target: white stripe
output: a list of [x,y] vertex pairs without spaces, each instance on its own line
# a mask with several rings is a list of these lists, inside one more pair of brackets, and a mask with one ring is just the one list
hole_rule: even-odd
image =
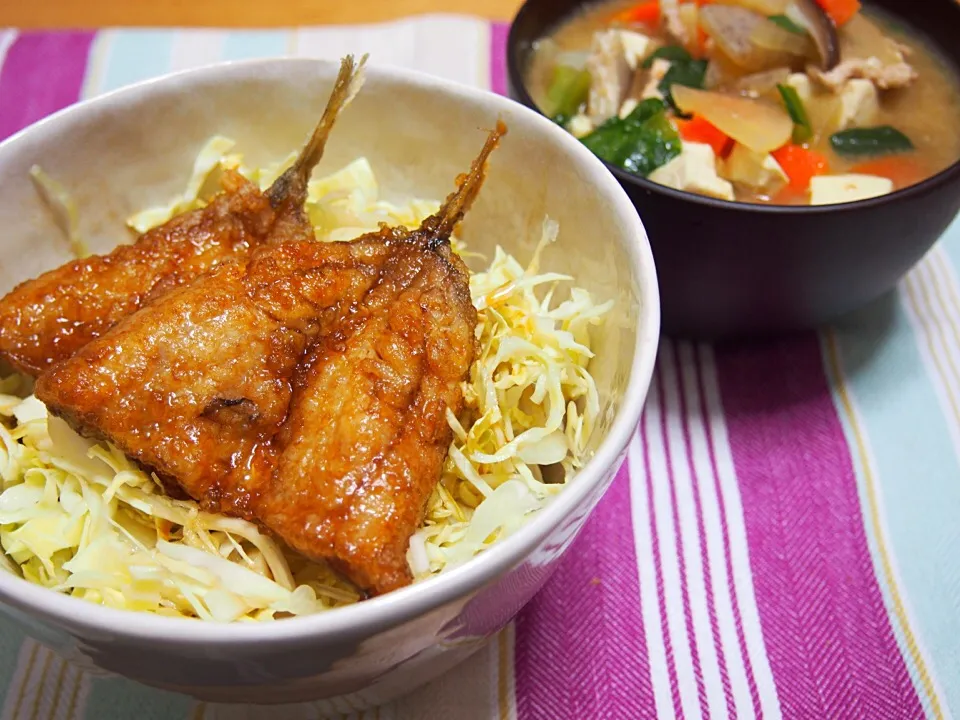
[[694,637],[705,691],[709,716],[715,718],[726,716],[726,704],[708,611],[699,533],[693,491],[693,485],[683,433],[680,399],[680,388],[674,360],[674,344],[666,340],[661,343],[660,366],[664,381],[667,417],[667,432],[672,464],[676,507],[680,528],[686,576],[686,587],[690,606]]
[[18,32],[13,29],[6,29],[1,31],[0,32],[0,68],[2,68],[7,54],[10,48],[18,36]]
[[[630,476],[630,492],[641,607],[646,645],[657,717],[666,718],[673,714],[672,698],[662,631],[663,620],[658,607],[655,566],[651,540],[649,511],[647,499],[647,475],[643,460],[643,446],[638,432],[632,440],[628,457]],[[649,438],[650,411],[648,410],[641,421]],[[656,389],[651,386],[647,402],[649,408],[655,401]]]
[[[67,717],[67,720],[83,720],[86,716],[86,706],[92,687],[92,682],[93,676],[89,673],[74,669],[79,678],[79,687],[76,692],[76,698],[73,713]],[[69,699],[65,711],[69,709]]]
[[97,33],[91,46],[88,58],[88,62],[80,95],[81,99],[89,99],[102,93],[106,67],[116,30],[105,30]]
[[691,447],[703,513],[704,531],[707,543],[707,556],[710,566],[710,583],[712,588],[718,629],[737,717],[746,720],[756,717],[747,679],[745,661],[741,654],[736,628],[724,550],[725,545],[719,505],[702,413],[703,403],[698,385],[694,357],[694,348],[688,343],[680,343],[679,348],[685,393],[688,403],[687,409]]
[[[656,531],[659,544],[668,630],[674,658],[682,710],[685,717],[695,718],[701,715],[690,646],[686,630],[678,560],[679,555],[674,532],[670,486],[665,454],[662,449],[668,441],[661,431],[662,414],[654,392],[646,407],[649,415],[648,435],[651,476],[656,522]],[[664,365],[660,363],[656,372],[662,374]]]
[[174,35],[171,52],[169,71],[185,70],[215,63],[221,59],[225,32],[213,30],[177,30]]
[[764,719],[775,720],[781,718],[781,709],[768,658],[766,653],[752,579],[741,499],[737,483],[720,396],[713,350],[709,345],[700,345],[706,406],[708,410],[722,496],[726,511],[737,604],[740,609],[742,625],[749,659],[752,667]]
[[370,52],[372,62],[382,65],[392,65],[426,72],[461,83],[482,87],[486,85],[488,50],[481,49],[489,45],[489,24],[478,19],[463,17],[427,16],[390,23],[341,27],[320,27],[295,30],[293,54],[300,57],[311,57],[335,60],[348,53],[360,54]]
[[0,720],[19,720],[30,717],[34,705],[37,701],[46,658],[49,656],[49,650],[31,639],[26,639],[21,646],[17,661],[17,668],[8,688],[0,716]]
[[[960,381],[955,368],[960,351],[956,344],[954,322],[951,310],[960,311],[960,303],[956,299],[958,293],[957,282],[950,269],[950,263],[945,257],[942,249],[938,244],[904,281],[909,292],[904,293],[904,305],[908,319],[918,338],[927,341],[916,343],[935,389],[955,450],[960,458],[960,420],[957,416],[957,410],[960,406]],[[944,297],[939,301],[934,297],[935,291],[934,283],[942,289]],[[943,366],[942,372],[937,366],[937,359]],[[944,271],[937,272],[937,265]],[[954,368],[948,366],[952,360]]]
[[[27,717],[40,718],[54,718],[54,703],[61,704],[64,689],[72,690],[72,684],[68,689],[64,661],[54,652],[44,648],[43,658],[38,658],[41,662],[41,668],[45,668],[43,674],[39,677],[33,705],[30,706],[30,713],[24,713]],[[61,685],[61,693],[57,695],[57,685],[60,678],[61,669],[65,670]]]

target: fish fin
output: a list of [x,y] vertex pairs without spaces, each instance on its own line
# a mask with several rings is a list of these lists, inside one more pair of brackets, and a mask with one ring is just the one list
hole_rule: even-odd
[[312,135],[290,168],[277,178],[267,191],[267,195],[274,209],[288,201],[293,200],[295,205],[300,206],[305,202],[309,177],[312,171],[322,157],[328,136],[339,114],[353,99],[359,91],[365,79],[364,70],[368,55],[364,54],[358,64],[352,55],[345,56],[341,61],[340,69],[328,102],[321,118]]
[[458,189],[449,195],[437,213],[424,220],[421,226],[421,231],[430,235],[429,246],[432,250],[449,241],[450,236],[477,196],[484,180],[489,156],[498,145],[500,140],[507,132],[506,125],[498,119],[495,129],[490,132],[486,141],[478,156],[473,162],[468,173],[461,175],[457,178]]

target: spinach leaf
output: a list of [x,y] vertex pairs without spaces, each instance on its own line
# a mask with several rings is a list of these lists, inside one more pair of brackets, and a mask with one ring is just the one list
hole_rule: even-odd
[[671,62],[680,61],[688,61],[693,59],[689,52],[681,46],[670,45],[659,48],[650,55],[646,59],[642,65],[643,68],[648,69],[653,66],[653,62],[657,59],[663,59]]
[[654,98],[643,101],[625,118],[612,118],[586,136],[581,139],[585,146],[605,161],[637,175],[645,176],[680,153],[681,143],[678,135],[666,115],[664,102]]
[[834,151],[841,155],[850,156],[866,156],[905,152],[913,150],[914,146],[908,137],[898,130],[890,126],[880,126],[871,128],[855,128],[834,133],[829,140]]
[[672,96],[671,87],[676,84],[699,89],[703,89],[707,67],[707,60],[690,59],[685,61],[679,60],[672,63],[669,69],[657,87],[663,95],[666,102],[678,115],[682,115]]

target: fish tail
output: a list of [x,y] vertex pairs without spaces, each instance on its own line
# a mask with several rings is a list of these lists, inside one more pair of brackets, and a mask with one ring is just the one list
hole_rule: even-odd
[[477,158],[473,161],[469,172],[457,178],[458,189],[449,196],[436,214],[424,220],[420,229],[430,235],[429,248],[434,249],[448,242],[452,233],[477,196],[484,180],[489,156],[498,145],[501,138],[508,132],[503,120],[498,120],[495,129],[490,132],[486,141]]
[[362,86],[364,79],[364,67],[368,57],[365,53],[357,64],[352,54],[345,56],[341,61],[340,69],[331,94],[321,118],[312,135],[290,168],[283,173],[268,189],[267,195],[271,203],[275,208],[290,199],[295,200],[297,205],[302,205],[306,199],[307,185],[310,174],[322,157],[328,136],[339,114],[354,98]]

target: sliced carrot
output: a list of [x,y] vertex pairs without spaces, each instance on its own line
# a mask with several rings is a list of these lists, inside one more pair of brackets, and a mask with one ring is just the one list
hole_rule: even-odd
[[726,157],[733,145],[733,140],[722,131],[700,116],[695,115],[690,119],[674,118],[681,139],[690,142],[701,143],[710,145],[718,157]]
[[771,153],[788,177],[790,188],[796,192],[803,192],[807,190],[812,177],[829,173],[829,164],[826,156],[816,151],[794,144],[789,144]]
[[613,15],[611,21],[626,24],[642,23],[652,25],[659,24],[661,13],[659,0],[649,0],[628,8]]
[[709,38],[708,34],[702,27],[698,26],[697,31],[697,37],[696,44],[698,52],[697,51],[698,58],[703,58],[706,56],[707,48],[707,41]]
[[890,178],[897,190],[920,182],[929,175],[921,163],[914,158],[907,155],[893,155],[864,162],[852,168],[851,172]]
[[860,10],[861,4],[859,0],[815,0],[818,4],[830,17],[838,28],[847,22]]

